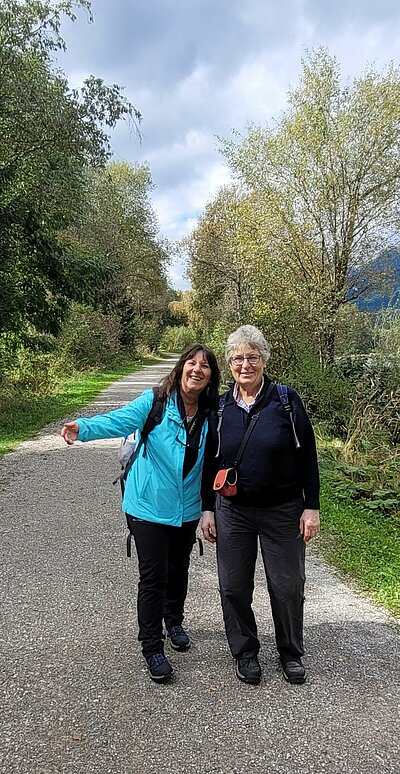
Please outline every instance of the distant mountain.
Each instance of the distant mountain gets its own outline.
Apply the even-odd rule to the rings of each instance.
[[[380,292],[358,299],[354,302],[361,311],[376,312],[389,307],[400,303],[400,252],[393,249],[381,254],[370,263],[368,273],[384,273],[392,278],[392,290],[384,293]]]

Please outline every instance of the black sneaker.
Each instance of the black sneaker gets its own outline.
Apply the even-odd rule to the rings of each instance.
[[[168,660],[162,652],[157,652],[151,656],[146,659],[151,679],[158,682],[163,682],[173,674],[173,670],[172,666]]]
[[[190,640],[188,635],[182,626],[179,624],[171,627],[167,629],[167,633],[170,640],[171,646],[174,649],[178,651],[184,651],[190,649]]]
[[[239,679],[247,684],[259,684],[261,677],[261,668],[257,656],[253,656],[248,658],[239,658],[235,660],[236,666],[236,674]]]
[[[292,659],[286,661],[282,663],[282,670],[285,680],[292,684],[303,684],[306,680],[306,672],[304,667],[300,659]]]

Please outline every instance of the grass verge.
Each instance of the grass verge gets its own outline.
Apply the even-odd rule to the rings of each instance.
[[[48,424],[64,417],[88,403],[105,388],[115,381],[132,372],[140,369],[143,365],[157,363],[158,359],[143,359],[139,362],[116,366],[105,372],[82,372],[69,379],[61,380],[56,392],[49,395],[38,395],[16,394],[2,397],[0,405],[0,454],[11,451],[20,443],[33,435]]]
[[[318,544],[324,558],[348,578],[355,579],[361,588],[369,593],[376,602],[386,607],[395,616],[400,616],[400,533],[398,519],[368,510],[361,505],[345,498],[342,491],[339,498],[328,463],[323,463],[321,467],[322,493],[321,499],[322,529]]]

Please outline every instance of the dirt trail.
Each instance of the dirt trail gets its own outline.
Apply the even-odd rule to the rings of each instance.
[[[104,774],[141,774],[214,772],[220,774],[276,774],[397,774],[399,767],[399,688],[400,638],[388,615],[355,593],[309,551],[307,565],[305,660],[309,676],[305,686],[288,686],[279,674],[263,574],[259,565],[254,603],[260,630],[263,679],[259,687],[244,686],[236,680],[223,632],[213,547],[206,546],[204,558],[193,553],[186,620],[194,645],[188,653],[170,655],[175,667],[175,680],[167,686],[154,685],[148,678],[136,639],[135,600],[137,577],[136,562],[125,557],[125,530],[118,490],[110,484],[117,471],[117,441],[102,441],[68,448],[59,437],[60,424],[51,426],[0,461],[1,515],[1,712],[0,771],[6,774]],[[82,414],[89,415],[118,406],[157,381],[172,366],[170,361],[142,369],[105,390]]]

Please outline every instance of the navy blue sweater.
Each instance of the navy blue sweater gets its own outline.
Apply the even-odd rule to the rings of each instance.
[[[239,504],[256,506],[275,505],[287,502],[298,496],[303,496],[305,508],[319,509],[319,474],[314,433],[309,419],[299,395],[292,389],[288,388],[289,400],[292,408],[296,431],[301,447],[296,450],[290,417],[283,407],[276,388],[274,387],[250,436],[238,469],[238,491],[235,501]],[[249,422],[270,384],[270,380],[265,378],[263,389],[258,399],[248,412],[238,406],[233,397],[233,387],[226,393],[221,428],[221,445],[219,459],[214,458],[217,447],[216,430],[216,417],[210,424],[209,442],[206,452],[202,490],[204,510],[214,510],[214,496],[211,490],[216,470],[232,466]]]

